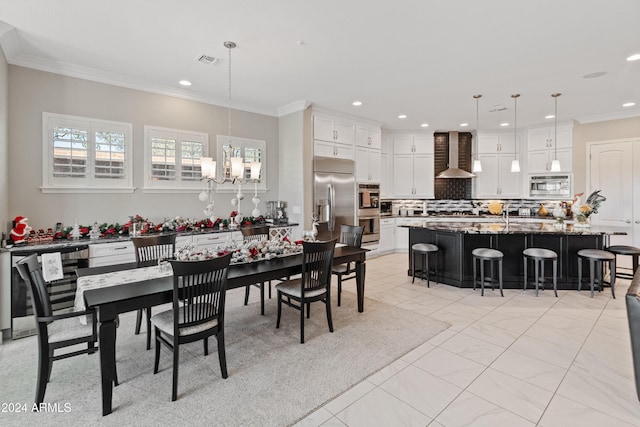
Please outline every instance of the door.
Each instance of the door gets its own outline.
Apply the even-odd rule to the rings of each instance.
[[[394,173],[393,180],[393,196],[398,197],[407,196],[411,197],[413,194],[413,155],[409,154],[407,155],[394,155],[393,169]]]
[[[520,178],[522,174],[521,172],[511,172],[511,164],[515,157],[514,155],[499,155],[499,191],[500,197],[521,197],[521,191]]]
[[[430,154],[423,155],[414,155],[413,166],[414,172],[413,185],[415,189],[415,192],[414,196],[419,197],[430,198],[434,198],[434,155]]]
[[[590,158],[588,175],[589,181],[587,190],[583,197],[584,201],[595,190],[601,190],[600,194],[606,197],[606,201],[601,204],[597,214],[591,215],[591,223],[595,225],[621,227],[627,232],[627,236],[611,236],[611,244],[633,245],[634,238],[633,233],[633,201],[640,196],[634,197],[633,190],[633,147],[630,141],[618,142],[598,143],[590,145]]]
[[[498,196],[499,188],[498,190],[499,172],[499,156],[496,154],[479,154],[478,157],[482,164],[482,172],[478,172],[475,182],[476,188],[476,197],[493,197]]]

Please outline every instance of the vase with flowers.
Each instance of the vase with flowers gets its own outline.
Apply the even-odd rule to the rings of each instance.
[[[601,190],[597,190],[590,194],[586,201],[582,204],[581,197],[584,193],[576,194],[572,208],[573,215],[575,220],[574,227],[590,227],[590,219],[591,215],[597,213],[601,203],[607,198],[599,194]]]

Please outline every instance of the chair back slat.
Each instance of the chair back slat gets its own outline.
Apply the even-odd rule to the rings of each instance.
[[[36,254],[32,254],[20,260],[16,264],[17,269],[22,279],[29,285],[32,295],[32,304],[37,318],[48,317],[52,315],[52,309],[49,295],[46,283],[42,275],[41,267],[38,262]]]
[[[270,226],[260,226],[258,227],[245,227],[241,228],[242,235],[244,240],[249,241],[260,241],[269,240],[269,232]]]
[[[182,312],[182,317],[174,317],[174,325],[175,333],[178,333],[179,328],[201,324],[216,319],[221,323],[224,315],[224,305],[226,291],[228,270],[231,258],[231,253],[224,256],[210,260],[194,261],[181,261],[171,260],[174,276],[174,286],[173,305],[174,313]]]
[[[364,227],[360,226],[356,226],[346,225],[341,225],[340,242],[349,246],[353,247],[360,248],[362,243],[362,238],[364,230]]]
[[[165,235],[142,237],[134,237],[132,240],[135,249],[136,261],[139,267],[156,265],[158,260],[173,257],[175,252],[175,246],[176,234],[168,234],[170,235]]]
[[[335,239],[327,242],[303,242],[303,253],[302,276],[301,284],[303,292],[331,285],[330,284],[331,278],[331,271],[336,241]]]

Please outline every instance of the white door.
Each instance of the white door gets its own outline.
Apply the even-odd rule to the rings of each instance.
[[[632,142],[624,142],[612,142],[591,144],[589,168],[587,175],[589,179],[588,188],[583,197],[583,202],[594,190],[601,190],[600,194],[607,199],[601,204],[597,214],[591,216],[592,225],[620,227],[627,232],[628,236],[611,236],[611,244],[620,244],[633,245],[633,200],[640,197],[633,197],[633,157]]]
[[[414,196],[422,198],[434,198],[434,154],[421,154],[414,156],[414,161],[413,166],[414,172],[414,176],[413,180],[414,184],[415,192]]]
[[[481,161],[482,167],[482,172],[478,172],[475,180],[476,190],[476,197],[497,197],[499,191],[498,187],[499,173],[499,156],[496,154],[479,154],[477,158]]]
[[[393,172],[394,170],[393,183],[393,196],[398,197],[406,196],[411,197],[413,194],[413,155],[409,154],[410,155],[394,155]]]
[[[314,130],[313,128],[314,135],[314,139],[319,140],[335,142],[335,136],[333,126],[333,120],[320,116],[314,116]]]
[[[381,158],[381,154],[380,150],[375,150],[371,149],[373,150],[369,150],[369,175],[370,181],[376,183],[380,183],[382,178],[381,167],[382,169],[381,162],[382,162]]]
[[[500,155],[499,160],[499,191],[500,197],[521,197],[520,189],[521,191],[520,181],[522,172],[511,172],[511,162],[515,159],[515,155]]]
[[[357,147],[355,150],[355,173],[357,182],[365,182],[369,181],[369,150],[366,148]]]

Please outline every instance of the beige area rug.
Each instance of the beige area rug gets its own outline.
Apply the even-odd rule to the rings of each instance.
[[[210,338],[210,355],[204,358],[201,341],[181,347],[178,393],[178,400],[171,403],[171,354],[162,348],[159,374],[152,375],[154,350],[145,351],[145,334],[133,335],[135,312],[122,316],[117,339],[117,363],[120,385],[114,389],[113,414],[101,417],[101,398],[98,354],[80,356],[55,362],[45,398],[52,411],[48,413],[31,413],[37,370],[37,343],[36,336],[0,344],[0,403],[26,404],[27,412],[0,412],[0,425],[174,425],[281,426],[291,425],[325,403],[447,328],[447,324],[375,300],[365,299],[365,313],[357,313],[355,294],[344,291],[342,307],[333,304],[334,333],[329,333],[323,304],[312,304],[312,318],[305,321],[305,344],[299,344],[299,312],[284,305],[280,330],[275,328],[276,299],[267,300],[265,316],[259,316],[259,304],[228,308],[226,328],[227,358],[229,378],[221,379],[215,338]]]

